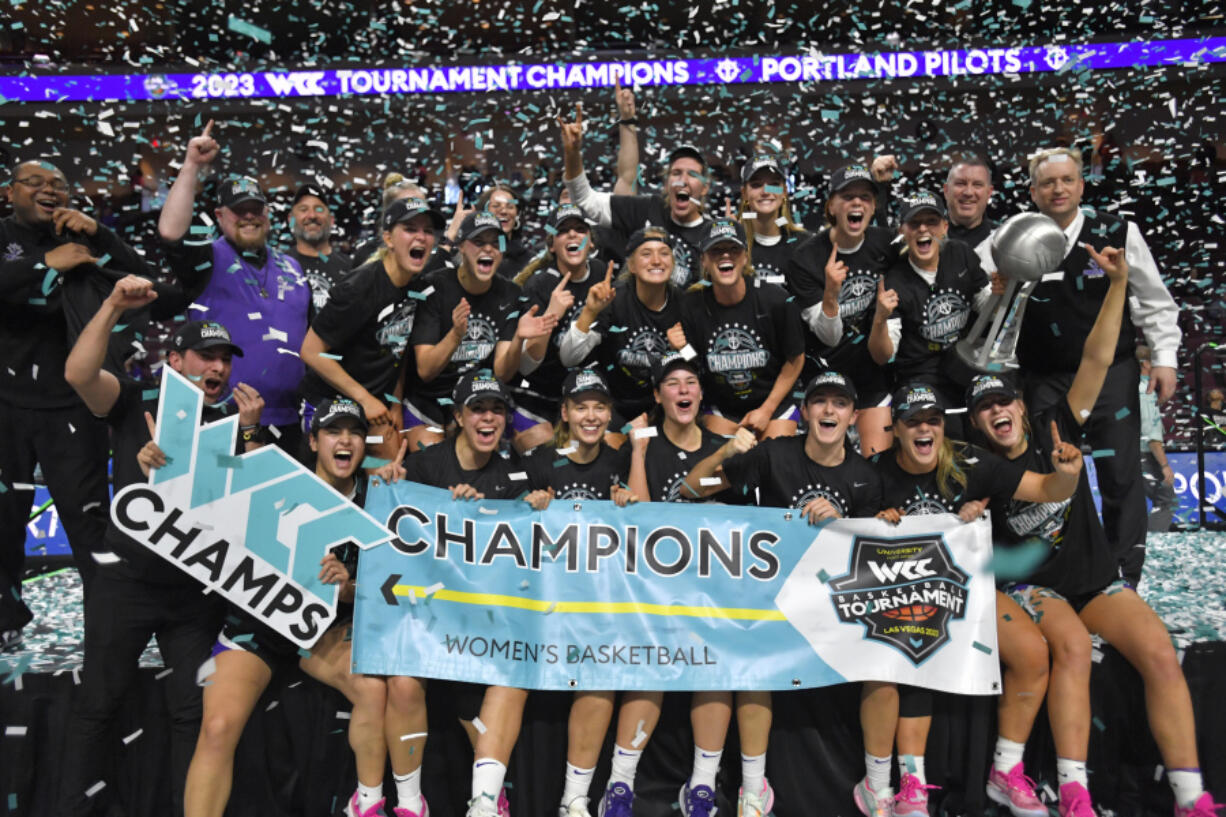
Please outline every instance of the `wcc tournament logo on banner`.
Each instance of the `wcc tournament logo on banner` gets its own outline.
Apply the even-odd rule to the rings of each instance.
[[[865,625],[867,638],[889,644],[907,655],[917,666],[948,642],[950,622],[965,616],[968,575],[954,564],[940,534],[899,539],[856,536],[853,541],[850,570],[846,575],[831,580],[832,600],[841,622]]]
[[[234,457],[239,419],[237,415],[202,426],[203,393],[167,366],[163,375],[155,438],[167,459],[166,467],[152,470],[148,484],[132,484],[116,494],[111,506],[111,518],[121,531],[192,576],[242,610],[302,647],[310,647],[334,619],[338,587],[319,582],[320,562],[330,548],[351,540],[363,549],[390,539],[388,530],[275,445]]]
[[[607,501],[555,501],[541,513],[521,501],[457,501],[445,490],[405,482],[370,487],[365,509],[396,535],[389,542],[361,552],[354,621],[355,670],[368,674],[434,677],[523,688],[655,690],[793,689],[867,680],[893,681],[963,694],[1000,692],[989,525],[984,519],[967,525],[951,514],[910,519],[895,527],[877,519],[840,519],[814,527],[792,510],[700,504],[641,503],[622,509]],[[879,637],[866,635],[864,616],[880,620]]]

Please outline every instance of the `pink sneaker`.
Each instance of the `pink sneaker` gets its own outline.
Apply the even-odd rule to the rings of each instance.
[[[1093,809],[1089,793],[1080,782],[1071,782],[1060,786],[1058,810],[1059,817],[1096,817],[1096,813]]]
[[[421,812],[415,812],[407,808],[396,807],[393,809],[394,817],[429,817],[429,808],[423,795],[421,798]]]
[[[986,786],[986,793],[990,800],[1000,805],[1008,807],[1013,817],[1048,817],[1048,808],[1036,797],[1034,781],[1024,774],[1023,764],[1019,762],[1005,775],[993,766]]]
[[[370,808],[364,811],[360,809],[358,793],[355,791],[345,809],[345,813],[346,817],[384,817],[383,807],[385,803],[385,799],[381,799]]]
[[[499,817],[510,817],[510,807],[509,800],[506,795],[506,790],[504,786],[500,791],[497,802],[497,811]]]
[[[1216,817],[1218,811],[1226,807],[1226,804],[1220,804],[1214,803],[1211,796],[1208,792],[1204,792],[1190,807],[1183,807],[1176,805],[1174,811],[1175,817]]]
[[[928,791],[938,789],[938,786],[923,784],[916,775],[908,773],[902,776],[899,793],[895,798],[893,813],[894,817],[929,817],[928,804]]]

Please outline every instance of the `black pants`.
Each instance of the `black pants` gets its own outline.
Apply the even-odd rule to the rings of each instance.
[[[185,778],[199,732],[202,707],[202,689],[196,684],[197,669],[209,657],[221,624],[224,607],[219,599],[190,587],[154,585],[126,578],[104,567],[96,575],[85,607],[84,668],[67,733],[59,814],[106,814],[115,785],[107,773],[119,748],[119,736],[112,734],[115,717],[137,674],[139,657],[154,634],[169,674],[163,677],[171,735],[170,764],[174,815],[182,816]],[[100,780],[109,784],[91,797],[85,795]]]
[[[1084,438],[1093,451],[1104,452],[1094,457],[1098,483],[1102,501],[1102,516],[1107,538],[1118,558],[1124,577],[1135,586],[1139,583],[1144,561],[1148,523],[1145,490],[1141,471],[1140,444],[1139,365],[1135,359],[1130,358],[1113,365],[1109,370],[1096,404],[1084,427]],[[1074,374],[1029,377],[1026,386],[1026,397],[1031,413],[1039,412],[1065,398]]]
[[[34,493],[32,489],[14,489],[14,484],[31,484],[36,463],[40,465],[87,590],[96,565],[90,554],[100,545],[105,531],[109,504],[106,471],[109,448],[107,425],[90,414],[83,404],[70,408],[33,410],[14,407],[0,399],[0,481],[6,490],[0,490],[0,631],[24,626],[32,616],[20,597],[26,534]]]

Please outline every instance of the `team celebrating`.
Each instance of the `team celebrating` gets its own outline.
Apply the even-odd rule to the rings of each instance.
[[[332,245],[329,195],[310,183],[296,190],[289,215],[292,249],[272,246],[268,199],[256,177],[225,177],[208,214],[197,209],[197,193],[222,150],[210,121],[191,141],[157,223],[170,276],[70,201],[70,180],[51,162],[19,162],[6,189],[13,214],[0,222],[0,352],[0,421],[12,434],[0,457],[0,638],[13,649],[32,615],[19,596],[34,463],[41,463],[81,571],[85,603],[84,670],[69,726],[61,804],[65,814],[87,809],[109,751],[109,732],[152,635],[167,666],[173,808],[187,817],[220,817],[230,796],[236,746],[263,691],[290,667],[340,691],[354,706],[347,727],[358,779],[344,812],[351,817],[428,817],[420,776],[427,745],[428,679],[353,673],[349,634],[359,565],[355,546],[338,547],[319,564],[319,580],[340,587],[338,619],[306,652],[122,534],[107,515],[108,445],[115,492],[168,463],[153,437],[159,391],[141,341],[151,321],[175,321],[164,362],[203,392],[205,421],[238,415],[237,454],[276,444],[311,467],[319,478],[361,507],[370,476],[447,488],[455,499],[509,499],[543,510],[553,499],[748,504],[793,509],[809,521],[953,513],[967,524],[987,516],[997,550],[1042,548],[1020,575],[997,575],[996,616],[1003,684],[987,797],[1017,817],[1048,815],[1021,758],[1044,700],[1057,755],[1059,817],[1095,815],[1088,769],[1092,635],[1102,636],[1137,669],[1178,817],[1212,817],[1219,808],[1201,781],[1191,696],[1164,624],[1136,592],[1144,563],[1146,523],[1141,465],[1138,349],[1150,360],[1149,387],[1163,403],[1175,392],[1179,313],[1136,223],[1084,209],[1082,153],[1061,147],[1029,157],[1030,198],[1066,237],[1063,262],[1034,285],[1009,371],[969,372],[955,348],[1007,283],[992,259],[991,168],[981,156],[955,160],[942,190],[889,200],[898,165],[886,155],[830,173],[821,230],[805,230],[792,211],[785,157],[763,148],[743,165],[739,200],[715,205],[703,151],[684,144],[668,153],[660,194],[638,194],[634,94],[617,89],[621,150],[613,192],[595,191],[583,166],[584,114],[558,119],[565,183],[539,237],[525,234],[518,192],[500,183],[448,216],[431,206],[426,188],[389,175],[373,239],[347,257]],[[637,766],[660,718],[663,692],[576,692],[558,817],[632,817]],[[935,693],[889,682],[863,682],[859,697],[865,773],[847,797],[867,817],[928,817],[930,790],[924,762]],[[677,796],[682,817],[712,817],[722,752],[735,714],[742,761],[737,817],[765,817],[776,805],[765,767],[773,716],[770,691],[730,690],[692,694],[693,765]],[[529,690],[457,683],[456,708],[474,752],[468,817],[509,817],[505,780]],[[604,792],[591,787],[614,715],[612,769]],[[1081,445],[1095,450],[1101,518],[1083,464]]]

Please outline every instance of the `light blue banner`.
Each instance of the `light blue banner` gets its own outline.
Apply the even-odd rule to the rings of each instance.
[[[529,688],[674,690],[803,688],[869,679],[901,682],[967,694],[991,694],[999,691],[988,523],[964,524],[951,515],[909,518],[896,527],[877,520],[839,520],[815,528],[789,511],[716,505],[646,503],[618,509],[612,502],[556,502],[539,514],[522,501],[453,501],[448,491],[404,483],[371,486],[365,510],[395,533],[395,538],[360,554],[354,630],[354,668],[362,673],[442,678]]]

